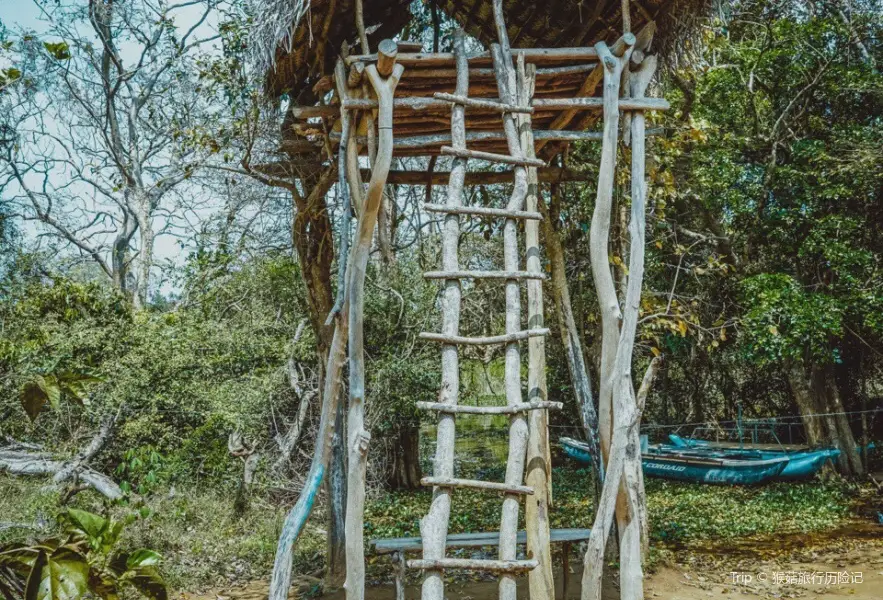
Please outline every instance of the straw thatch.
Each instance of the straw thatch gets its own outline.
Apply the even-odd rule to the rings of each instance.
[[[252,29],[251,45],[254,62],[260,72],[267,73],[267,93],[272,96],[288,93],[300,98],[299,104],[311,103],[310,93],[313,84],[319,77],[332,71],[334,61],[343,42],[354,45],[357,37],[355,25],[355,0],[253,0],[254,25]],[[600,40],[611,42],[622,34],[622,0],[504,0],[504,9],[513,47],[562,47],[591,45]],[[694,18],[705,12],[711,0],[630,0],[632,29],[636,30],[652,19],[658,23],[656,46],[668,50],[691,32]],[[466,32],[486,44],[496,41],[491,0],[437,0],[438,7],[463,27]],[[411,18],[409,7],[411,0],[363,0],[365,21],[373,48],[380,39],[396,36]]]

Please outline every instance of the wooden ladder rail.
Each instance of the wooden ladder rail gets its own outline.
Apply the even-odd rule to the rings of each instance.
[[[517,485],[523,482],[527,447],[528,427],[526,415],[522,413],[514,413],[510,416],[509,431],[509,444],[505,480],[507,485]],[[518,522],[520,496],[508,493],[504,495],[500,524],[499,561],[511,561],[516,559]],[[508,40],[501,39],[502,45],[492,44],[493,65],[502,104],[515,104],[518,100],[515,91],[517,87],[515,72],[508,46]],[[505,347],[504,386],[507,405],[522,404],[521,385],[521,353],[518,341],[510,341]],[[505,334],[514,334],[521,329],[521,303],[519,282],[515,279],[507,279],[505,284],[506,322]],[[512,218],[506,218],[503,228],[503,243],[504,271],[517,271],[519,264],[517,221]],[[506,210],[524,210],[528,189],[527,165],[522,162],[514,165],[514,184]],[[509,154],[517,160],[524,160],[516,119],[512,113],[503,113],[502,118]],[[515,573],[501,571],[499,583],[499,600],[515,600],[517,591]],[[494,5],[495,12],[501,21],[502,2],[495,0]]]
[[[448,486],[435,486],[429,512],[421,521],[420,527],[426,568],[421,592],[423,600],[444,600],[444,573],[440,561],[444,561],[453,489]],[[440,412],[438,417],[436,450],[433,468],[434,477],[449,479],[454,478],[455,413]],[[448,341],[443,343],[441,354],[442,370],[439,403],[456,406],[459,400],[459,349],[455,342]],[[452,339],[458,337],[461,303],[461,279],[451,278],[445,280],[442,321],[442,335]],[[458,247],[460,230],[458,213],[452,211],[446,215],[442,237],[442,268],[447,271],[459,271]],[[468,92],[469,72],[463,30],[457,29],[454,33],[454,50],[457,74],[455,94],[465,96]],[[452,162],[447,198],[447,206],[454,209],[461,206],[467,158],[455,157]],[[451,122],[452,147],[465,151],[466,138],[465,125],[465,105],[455,103],[452,107]]]
[[[548,410],[535,410],[527,413],[529,434],[527,443],[525,484],[535,489],[535,493],[525,499],[525,518],[528,556],[538,560],[538,567],[528,573],[530,597],[554,599],[555,593],[552,564],[551,531],[549,517],[552,501],[551,478],[551,457],[548,432]],[[528,340],[528,403],[547,404],[545,337],[535,337]],[[529,329],[544,328],[543,280],[527,280],[527,323]],[[536,275],[543,273],[540,259],[539,224],[538,220],[527,220],[525,226],[526,272]],[[536,65],[525,65],[523,54],[519,54],[517,65],[519,104],[530,105],[534,94],[536,73]],[[521,146],[526,159],[536,159],[534,138],[529,115],[517,114],[517,119]],[[530,165],[527,170],[528,180],[528,192],[525,202],[525,210],[531,213],[538,211],[539,187],[537,168]]]

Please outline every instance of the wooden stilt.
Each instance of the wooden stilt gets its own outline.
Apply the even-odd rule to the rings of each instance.
[[[542,409],[528,413],[527,473],[525,482],[536,491],[525,501],[525,517],[528,555],[538,561],[538,567],[529,573],[530,598],[535,599],[553,599],[555,592],[552,561],[549,516],[551,501],[551,459],[548,440],[548,413]],[[535,337],[528,340],[528,402],[543,402],[547,399],[546,378],[545,337]],[[525,242],[526,266],[529,273],[540,274],[542,270],[539,241],[539,223],[535,220],[525,222]],[[544,327],[543,310],[542,280],[529,280],[527,284],[528,309],[527,314],[529,328],[540,328]],[[533,94],[535,75],[533,65],[526,66],[521,54],[518,62],[519,104],[528,105]],[[521,147],[527,158],[534,158],[534,142],[529,117],[517,115]],[[536,211],[538,207],[538,180],[535,166],[527,169],[528,189],[525,207],[527,211]]]
[[[364,284],[371,244],[388,172],[392,161],[392,102],[395,88],[404,69],[401,65],[394,65],[388,78],[382,78],[375,65],[369,65],[365,72],[378,98],[378,146],[371,179],[360,216],[350,261],[347,298],[350,304],[349,352],[350,394],[347,429],[348,467],[348,486],[346,520],[347,556],[346,600],[364,600],[365,571],[363,530],[367,452],[370,435],[364,425],[365,379],[364,342]]]

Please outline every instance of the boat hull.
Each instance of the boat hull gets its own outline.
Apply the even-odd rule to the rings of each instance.
[[[754,485],[768,481],[778,476],[788,464],[788,458],[781,456],[767,459],[755,458],[706,457],[699,454],[687,454],[654,450],[642,454],[642,463],[644,474],[652,477],[711,484],[734,485]],[[567,438],[561,438],[560,443],[566,454],[577,461],[590,464],[591,456],[587,446],[581,442]]]
[[[755,450],[749,448],[742,450],[716,447],[713,443],[703,440],[687,440],[671,433],[669,438],[673,444],[669,447],[674,451],[688,450],[694,452],[713,452],[717,454],[728,454],[732,456],[736,455],[768,459],[784,456],[790,461],[777,477],[778,480],[787,481],[801,480],[811,478],[822,469],[827,461],[835,459],[840,455],[841,451],[835,448],[824,448],[815,450],[791,452],[785,451]]]

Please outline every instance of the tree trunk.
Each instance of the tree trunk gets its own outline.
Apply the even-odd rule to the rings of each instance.
[[[393,435],[393,443],[387,447],[389,456],[387,483],[392,489],[419,489],[421,486],[420,482],[422,475],[419,459],[419,423],[403,424]]]
[[[322,173],[306,177],[302,181],[307,192],[305,196],[296,192],[292,193],[295,214],[293,219],[292,238],[307,293],[308,318],[317,340],[317,354],[320,365],[324,367],[332,343],[333,327],[326,324],[326,319],[332,308],[334,301],[332,286],[333,239],[332,228],[325,199],[334,179],[335,167],[331,166]],[[344,421],[344,406],[338,401],[335,411],[335,434],[331,442],[328,475],[324,483],[329,499],[329,509],[327,514],[326,565],[326,583],[329,588],[339,587],[345,576],[345,548],[344,513],[346,490],[344,473],[345,467],[343,431]],[[320,368],[320,389],[324,388],[324,368]]]
[[[838,459],[838,468],[843,475],[863,474],[864,470],[854,437],[847,418],[833,374],[833,368],[829,365],[824,366],[814,365],[806,366],[804,362],[790,361],[785,365],[786,375],[804,424],[808,444],[813,445],[829,444],[840,449],[841,453]]]
[[[589,372],[586,362],[581,338],[574,315],[566,276],[564,251],[559,233],[560,187],[553,184],[550,191],[550,202],[548,207],[542,202],[538,202],[538,206],[543,215],[543,229],[545,246],[551,270],[551,282],[561,338],[565,349],[568,367],[586,438],[591,450],[593,469],[596,484],[602,480],[603,471],[598,434],[598,416],[595,408]],[[599,488],[595,485],[596,493]]]

